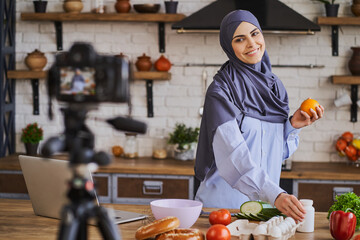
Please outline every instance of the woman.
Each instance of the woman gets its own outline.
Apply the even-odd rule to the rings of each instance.
[[[249,200],[261,200],[269,202],[286,215],[300,222],[304,217],[305,209],[295,196],[287,194],[279,185],[282,161],[290,156],[296,149],[298,145],[298,134],[301,128],[311,124],[323,116],[324,110],[322,106],[312,111],[312,117],[299,109],[289,119],[288,95],[281,81],[271,71],[271,67],[264,40],[258,21],[249,11],[239,10],[230,13],[222,20],[220,31],[220,43],[229,60],[221,68],[216,75],[206,94],[203,117],[201,125],[195,168],[196,177],[201,181],[195,199],[203,202],[205,207],[239,208],[242,203]]]

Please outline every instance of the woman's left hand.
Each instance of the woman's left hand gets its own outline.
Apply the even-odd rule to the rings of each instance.
[[[323,117],[324,113],[324,107],[320,105],[318,106],[320,107],[316,107],[316,111],[315,111],[312,109],[310,109],[311,113],[312,113],[312,117],[310,117],[307,113],[303,111],[299,108],[293,115],[290,121],[292,126],[295,128],[300,128],[311,125],[313,123]]]

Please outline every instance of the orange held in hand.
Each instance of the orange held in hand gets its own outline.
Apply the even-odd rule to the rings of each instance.
[[[312,109],[315,111],[316,111],[316,107],[318,107],[321,105],[315,100],[310,98],[308,99],[307,99],[301,104],[300,109],[305,112],[311,117],[312,117],[312,112],[309,110]]]

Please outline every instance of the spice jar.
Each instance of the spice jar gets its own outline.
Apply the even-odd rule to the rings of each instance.
[[[124,149],[124,157],[127,158],[131,158],[131,159],[139,157],[138,156],[138,149],[137,134],[135,133],[125,133],[126,137]]]
[[[156,159],[163,159],[167,158],[167,141],[165,137],[164,136],[164,131],[162,130],[157,130],[155,139],[153,141],[153,158]]]

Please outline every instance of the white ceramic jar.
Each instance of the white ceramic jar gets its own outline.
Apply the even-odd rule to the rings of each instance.
[[[314,230],[315,212],[315,210],[313,206],[313,200],[309,199],[300,199],[300,201],[304,207],[306,211],[305,219],[304,220],[299,226],[297,229],[298,232],[313,232]]]

